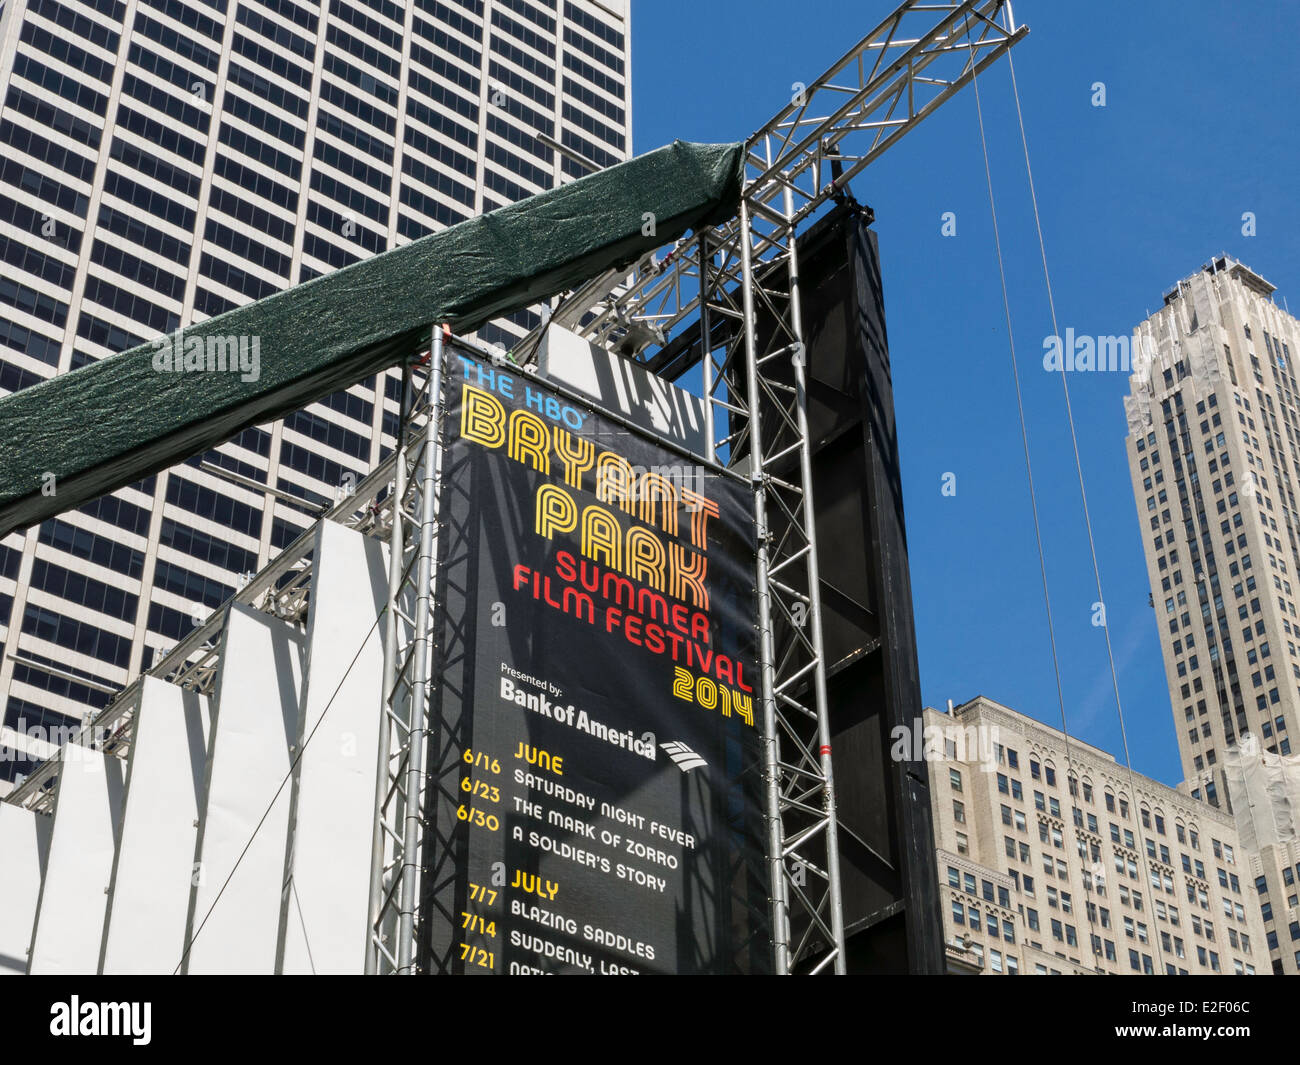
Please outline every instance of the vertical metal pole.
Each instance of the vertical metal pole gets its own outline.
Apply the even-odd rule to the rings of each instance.
[[[376,975],[379,970],[379,951],[372,937],[383,935],[378,925],[384,892],[383,888],[385,841],[383,822],[385,800],[388,792],[391,751],[391,722],[389,702],[396,680],[400,633],[396,609],[404,571],[404,548],[405,536],[403,506],[407,485],[405,452],[412,406],[410,362],[404,362],[391,502],[390,561],[384,650],[383,683],[380,702],[375,810],[372,843],[365,970],[366,975]]]
[[[774,686],[774,653],[768,569],[768,533],[760,425],[760,400],[753,286],[750,213],[747,202],[742,199],[740,210],[740,234],[742,261],[742,287],[747,383],[749,399],[749,454],[755,494],[757,546],[757,586],[759,612],[761,693],[763,706],[763,744],[768,830],[768,857],[771,897],[771,917],[775,972],[780,975],[788,974],[790,965],[788,906],[783,857],[783,839],[780,809],[780,778]]]
[[[398,975],[415,973],[415,927],[419,888],[423,761],[432,645],[432,584],[437,546],[437,498],[441,469],[440,433],[442,414],[443,339],[441,325],[435,324],[432,334],[427,398],[429,411],[421,473],[418,579],[415,608],[416,628],[412,652],[414,672],[408,738],[399,918]]]
[[[796,345],[792,361],[796,391],[796,413],[800,444],[803,519],[808,545],[807,568],[811,637],[816,655],[814,677],[820,763],[824,782],[823,798],[827,824],[827,871],[832,935],[836,952],[834,967],[836,974],[843,975],[846,968],[841,885],[839,864],[837,814],[834,794],[819,575],[818,552],[816,540],[811,449],[807,416],[806,353],[803,342],[801,305],[795,232],[792,223],[788,236],[788,269],[791,329]],[[787,219],[793,218],[793,204],[790,183],[784,188],[784,208]]]
[[[709,291],[708,271],[710,254],[707,230],[702,230],[699,235],[700,307],[702,386],[704,405],[706,457],[711,461],[716,461],[716,445],[712,396],[713,386],[713,369],[711,346],[711,326],[708,301]]]

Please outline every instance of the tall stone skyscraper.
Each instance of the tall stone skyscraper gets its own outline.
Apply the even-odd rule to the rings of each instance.
[[[628,157],[631,149],[629,0],[186,0],[6,0],[0,14],[0,395],[25,387]],[[0,795],[54,749],[41,738],[81,722],[235,591],[242,575],[260,568],[388,453],[397,416],[397,377],[367,380],[276,423],[247,430],[228,444],[0,543]],[[483,339],[507,344],[538,321],[535,312],[481,330]]]
[[[1163,307],[1134,331],[1134,372],[1126,405],[1128,454],[1186,785],[1192,795],[1234,810],[1244,839],[1272,840],[1251,853],[1251,876],[1266,918],[1267,937],[1275,972],[1300,973],[1300,915],[1297,911],[1300,847],[1280,788],[1277,811],[1228,794],[1228,780],[1239,779],[1242,763],[1282,778],[1294,768],[1293,744],[1300,744],[1300,506],[1300,391],[1293,357],[1300,357],[1300,322],[1272,301],[1273,285],[1231,257],[1220,257],[1166,293]],[[1264,821],[1283,829],[1260,830]]]

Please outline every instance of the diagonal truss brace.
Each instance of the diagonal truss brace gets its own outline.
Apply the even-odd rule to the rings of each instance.
[[[744,195],[749,207],[756,265],[780,257],[781,231],[805,222],[845,193],[852,179],[1029,33],[1015,24],[1008,0],[952,0],[948,3],[907,0],[811,84],[795,83],[791,101],[746,141]],[[702,273],[697,240],[683,238],[662,258],[646,256],[628,273],[608,272],[578,289],[554,311],[553,321],[602,345],[646,357],[651,335],[658,342],[699,314]],[[716,268],[720,284],[740,284],[740,221],[737,217],[708,231],[710,249],[724,257]],[[794,199],[794,212],[786,213],[783,195],[788,188]]]

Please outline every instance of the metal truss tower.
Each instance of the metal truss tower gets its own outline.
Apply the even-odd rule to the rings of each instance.
[[[1025,36],[1005,0],[968,0],[958,3],[905,2],[814,82],[796,89],[790,104],[746,141],[744,189],[738,218],[678,244],[664,261],[647,256],[630,277],[597,278],[560,305],[552,320],[659,369],[675,332],[693,324],[702,339],[690,357],[672,362],[675,374],[700,361],[711,417],[714,458],[747,471],[755,488],[759,546],[758,575],[774,946],[776,971],[844,972],[845,957],[817,549],[815,534],[802,319],[796,240],[800,227],[848,194],[849,181]],[[760,320],[776,327],[759,332]]]
[[[746,141],[743,194],[738,217],[677,243],[664,257],[646,256],[631,269],[594,278],[562,300],[549,320],[660,370],[674,337],[694,328],[702,340],[671,364],[675,374],[701,363],[712,441],[708,458],[749,477],[756,494],[761,689],[774,959],[776,972],[844,973],[846,964],[824,651],[796,236],[805,225],[847,196],[851,180],[1028,33],[1015,24],[1008,0],[906,1],[816,80],[795,90],[790,104]],[[433,653],[433,612],[442,421],[442,368],[447,340],[482,357],[497,354],[438,330],[404,368],[404,400],[398,449],[325,517],[390,542],[381,756],[377,776],[368,973],[416,973],[424,772],[422,761]],[[291,545],[234,598],[286,617],[303,618],[312,569],[310,530]],[[221,625],[219,611],[159,663],[150,674],[199,691],[212,689]],[[94,746],[125,756],[141,685],[137,681],[88,725]],[[32,808],[49,809],[58,759],[41,766],[9,799]],[[515,350],[535,349],[546,323]]]

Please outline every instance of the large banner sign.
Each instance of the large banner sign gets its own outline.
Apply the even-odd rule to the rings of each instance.
[[[448,353],[438,590],[441,622],[436,651],[422,919],[425,971],[450,973],[597,974],[764,972],[770,964],[757,663],[753,497],[747,487],[686,459],[507,368]]]

